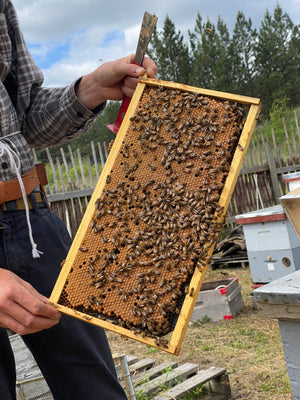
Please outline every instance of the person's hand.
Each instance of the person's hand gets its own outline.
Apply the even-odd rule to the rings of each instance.
[[[157,68],[154,62],[145,56],[141,67],[132,63],[134,60],[134,54],[114,61],[105,63],[89,74],[82,77],[76,89],[76,93],[81,103],[91,110],[98,106],[101,103],[107,100],[113,100],[120,101],[126,96],[132,97],[133,94],[138,81],[138,77],[143,75],[146,71],[148,77],[153,78],[157,72]]]
[[[55,308],[47,304],[48,299],[37,292],[30,284],[23,280],[13,273],[4,269],[0,269],[0,327],[8,328],[16,333],[23,335],[40,331],[51,327],[59,322],[60,314]]]

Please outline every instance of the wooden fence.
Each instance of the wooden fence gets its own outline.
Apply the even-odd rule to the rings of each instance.
[[[272,206],[279,203],[279,197],[288,191],[287,185],[283,179],[283,174],[300,171],[300,133],[298,121],[299,110],[294,113],[296,132],[292,126],[287,127],[284,118],[282,121],[286,139],[285,145],[288,156],[283,158],[280,154],[280,147],[277,143],[272,128],[268,134],[264,134],[260,128],[256,129],[253,136],[228,209],[228,224],[234,224],[234,217],[237,215]],[[95,143],[91,140],[91,156],[83,158],[79,148],[74,153],[69,145],[68,154],[60,147],[60,157],[52,158],[50,149],[46,149],[48,160],[47,168],[49,179],[52,183],[46,189],[50,207],[66,224],[73,237],[76,232],[108,155],[108,146],[104,143]],[[34,150],[35,162],[39,161]]]

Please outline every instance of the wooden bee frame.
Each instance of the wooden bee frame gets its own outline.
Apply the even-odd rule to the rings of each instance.
[[[202,89],[165,81],[160,81],[143,77],[139,82],[79,228],[50,298],[50,302],[64,313],[176,355],[179,351],[218,236],[223,226],[227,208],[261,108],[259,99]]]

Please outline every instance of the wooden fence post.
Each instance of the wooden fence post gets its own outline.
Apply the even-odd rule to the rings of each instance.
[[[77,150],[77,154],[80,168],[81,174],[83,185],[84,188],[86,188],[86,181],[83,168],[82,160],[81,155],[79,147]]]
[[[62,158],[66,172],[67,176],[68,184],[69,184],[69,188],[72,189],[72,185],[71,176],[70,176],[68,164],[66,159],[63,147],[61,147],[60,150]]]
[[[95,168],[97,180],[99,179],[98,163],[97,160],[95,148],[93,140],[91,140],[90,144],[91,142],[92,153],[94,161]]]
[[[105,162],[105,160],[103,154],[102,147],[100,142],[98,142],[98,149],[100,157],[102,169],[103,169]]]
[[[55,191],[56,192],[58,192],[58,186],[56,172],[54,165],[54,163],[49,150],[50,149],[46,148],[46,152],[51,168],[53,176]]]
[[[76,181],[77,189],[80,189],[80,186],[79,179],[76,166],[73,154],[72,149],[70,145],[68,145],[68,148],[70,156],[71,161],[75,176]]]
[[[281,195],[279,185],[275,161],[270,144],[269,143],[265,143],[265,149],[268,163],[270,171],[271,180],[273,191],[275,196],[275,200],[276,204],[280,203],[279,199]]]

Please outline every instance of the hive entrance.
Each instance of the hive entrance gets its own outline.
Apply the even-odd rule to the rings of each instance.
[[[79,246],[74,251],[72,264],[59,296],[58,304],[90,317],[105,321],[147,338],[153,338],[157,345],[167,348],[168,342],[163,336],[174,330],[185,298],[193,296],[195,288],[190,283],[196,269],[200,270],[208,265],[212,246],[216,242],[226,211],[218,204],[249,110],[249,105],[198,93],[160,85],[145,86],[129,118],[126,132],[113,146],[106,168],[101,174],[102,190],[94,194],[85,231],[80,236]]]

